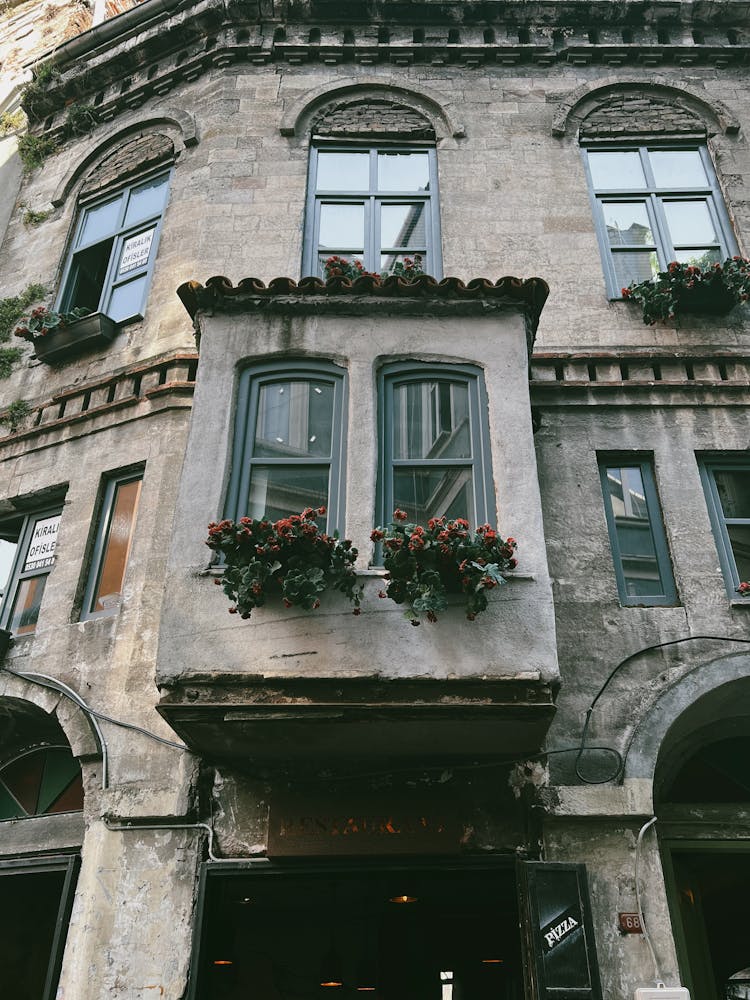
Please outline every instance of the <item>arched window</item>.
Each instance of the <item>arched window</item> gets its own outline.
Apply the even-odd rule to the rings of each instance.
[[[581,121],[580,138],[609,296],[618,299],[624,286],[653,278],[672,261],[709,267],[738,251],[706,142],[706,124],[687,108],[657,95],[639,91],[614,94],[603,100]]]
[[[83,788],[80,766],[68,746],[41,746],[22,751],[0,766],[0,821],[38,815],[83,810]]]
[[[418,112],[381,99],[337,104],[325,108],[313,122],[313,140],[310,153],[302,274],[323,275],[325,258],[335,255],[362,262],[366,271],[389,274],[406,257],[421,256],[423,271],[439,277],[442,273],[437,185],[437,165],[433,126]]]
[[[242,373],[240,380],[231,477],[227,503],[227,516],[278,519],[308,507],[327,507],[326,529],[329,533],[343,526],[344,476],[343,456],[346,438],[345,375],[344,370],[330,363],[300,360],[249,368]]]
[[[481,372],[471,366],[394,363],[381,369],[379,383],[381,449],[379,485],[379,523],[388,522],[395,508],[404,509],[410,521],[424,524],[432,517],[464,518],[475,526],[494,519],[493,487],[487,424],[487,404]]]
[[[81,307],[105,314],[116,323],[142,317],[156,257],[163,213],[167,202],[171,164],[174,154],[173,144],[167,137],[149,135],[133,140],[111,153],[86,179],[79,194],[78,215],[73,238],[66,262],[57,305],[62,312]]]

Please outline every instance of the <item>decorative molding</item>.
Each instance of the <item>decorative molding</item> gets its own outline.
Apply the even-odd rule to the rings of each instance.
[[[466,134],[463,125],[453,119],[453,105],[435,91],[421,86],[417,89],[404,86],[400,79],[387,79],[371,77],[337,79],[304,94],[285,111],[280,127],[281,135],[302,137],[309,133],[316,118],[330,105],[354,104],[371,100],[376,102],[394,104],[400,100],[404,107],[426,118],[431,124],[437,138],[462,137]]]
[[[55,207],[61,206],[81,177],[91,174],[96,170],[115,152],[118,145],[125,145],[134,138],[157,130],[159,126],[169,126],[178,133],[173,137],[174,147],[174,156],[178,157],[183,149],[196,145],[198,140],[195,118],[191,113],[175,108],[156,109],[124,126],[114,127],[92,140],[95,144],[85,156],[77,162],[58,186],[51,200]]]
[[[664,76],[644,75],[642,76],[612,76],[586,84],[569,93],[558,105],[553,115],[552,134],[559,137],[564,136],[570,123],[580,123],[586,116],[585,108],[588,104],[593,110],[619,92],[626,93],[633,90],[642,91],[646,88],[662,92],[664,100],[689,109],[714,125],[725,134],[736,134],[740,128],[739,120],[723,102],[704,94],[699,94],[685,86],[678,86],[675,80]]]

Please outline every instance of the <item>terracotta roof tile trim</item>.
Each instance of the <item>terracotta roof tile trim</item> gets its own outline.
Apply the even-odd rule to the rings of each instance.
[[[210,277],[204,285],[194,281],[188,281],[179,286],[177,293],[192,318],[203,308],[220,308],[222,301],[246,297],[269,299],[279,296],[371,296],[383,298],[413,298],[453,300],[490,300],[511,299],[525,305],[537,320],[549,293],[549,287],[543,279],[536,277],[525,279],[509,276],[503,277],[494,282],[484,278],[475,278],[466,283],[455,277],[448,277],[438,280],[428,275],[421,275],[409,281],[397,276],[390,276],[384,279],[374,276],[361,276],[353,281],[342,277],[334,277],[327,280],[312,276],[303,278],[298,281],[288,277],[278,277],[271,280],[267,286],[257,278],[244,278],[235,286],[224,276]]]

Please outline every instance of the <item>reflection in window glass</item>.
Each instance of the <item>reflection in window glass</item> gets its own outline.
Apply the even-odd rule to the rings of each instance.
[[[664,203],[664,210],[672,239],[673,245],[710,243],[716,240],[715,230],[706,201],[672,201]]]
[[[467,385],[462,383],[430,381],[426,382],[406,382],[394,388],[393,441],[393,454],[396,459],[422,459],[471,458],[471,441]]]
[[[364,246],[364,228],[365,210],[363,204],[339,204],[323,203],[320,208],[320,222],[319,243],[320,249],[346,249],[361,250]]]
[[[750,468],[716,470],[714,474],[723,513],[727,518],[750,518]]]
[[[369,154],[365,152],[328,152],[320,151],[318,154],[317,191],[369,191]]]
[[[709,464],[704,471],[711,515],[728,590],[733,599],[737,597],[736,588],[740,582],[750,582],[750,466],[737,465],[725,466]]]
[[[650,467],[645,463],[631,466],[609,465],[602,466],[602,483],[618,586],[623,603],[641,603],[640,599],[650,599],[650,603],[669,603],[673,597],[673,585]]]
[[[603,202],[604,214],[609,242],[611,246],[641,246],[654,244],[654,238],[645,202]]]
[[[114,322],[120,322],[139,314],[141,309],[148,278],[144,275],[114,288],[111,295],[107,313]]]
[[[471,470],[466,468],[436,469],[415,468],[407,469],[398,467],[394,471],[394,507],[404,510],[412,521],[424,525],[433,517],[463,518],[467,520],[473,520],[474,503]]]
[[[331,448],[334,393],[333,384],[323,382],[315,383],[298,381],[274,383],[263,386],[260,390],[254,449],[254,455],[261,457],[300,457],[307,456],[330,457]]]
[[[396,247],[406,248],[415,251],[424,250],[426,245],[426,238],[424,208],[423,204],[405,204],[401,205],[384,205],[381,209],[381,248]]]
[[[392,153],[381,152],[378,156],[378,188],[382,191],[399,191],[403,192],[420,190],[425,191],[429,189],[429,161],[427,152],[415,153],[396,152]]]
[[[595,189],[642,189],[646,187],[646,181],[638,151],[609,152],[605,151],[589,153],[589,164]]]
[[[89,609],[90,614],[117,610],[121,602],[124,578],[131,547],[142,482],[139,477],[133,480],[113,481],[108,487],[100,529],[102,546],[99,564],[93,571],[98,577],[93,597]]]
[[[642,146],[628,150],[586,150],[593,186],[593,197],[596,204],[598,235],[610,294],[616,298],[630,283],[651,280],[673,260],[706,268],[736,252],[732,233],[715,176],[711,173],[702,148],[662,150]],[[636,247],[649,248],[650,254],[635,251]],[[691,197],[676,195],[692,188]]]
[[[48,574],[23,579],[18,585],[8,628],[16,635],[22,635],[29,634],[35,631]]]
[[[329,467],[319,467],[299,466],[295,467],[254,465],[248,499],[248,515],[254,518],[265,518],[271,520],[287,517],[291,514],[300,512],[308,507],[327,506],[329,486]]]
[[[131,226],[151,216],[160,215],[164,207],[168,188],[167,177],[161,177],[133,189],[129,200],[125,218],[125,226]]]
[[[676,187],[692,187],[699,188],[707,185],[707,178],[699,150],[652,150],[649,154],[656,185],[663,188]]]
[[[85,210],[83,225],[79,241],[80,244],[87,244],[98,241],[111,234],[116,227],[122,200],[122,195],[101,205]]]

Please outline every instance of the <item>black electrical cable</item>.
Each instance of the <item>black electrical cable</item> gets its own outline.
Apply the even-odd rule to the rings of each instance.
[[[597,785],[616,780],[621,774],[624,764],[623,756],[615,748],[586,747],[585,743],[591,717],[598,701],[619,670],[629,662],[642,654],[659,649],[688,642],[702,640],[750,644],[750,639],[723,636],[707,635],[696,635],[683,637],[646,646],[630,654],[616,664],[598,691],[587,710],[574,767],[575,773],[579,780],[586,784]],[[598,779],[586,778],[580,771],[580,759],[586,751],[606,749],[617,757],[617,769],[611,774]]]

